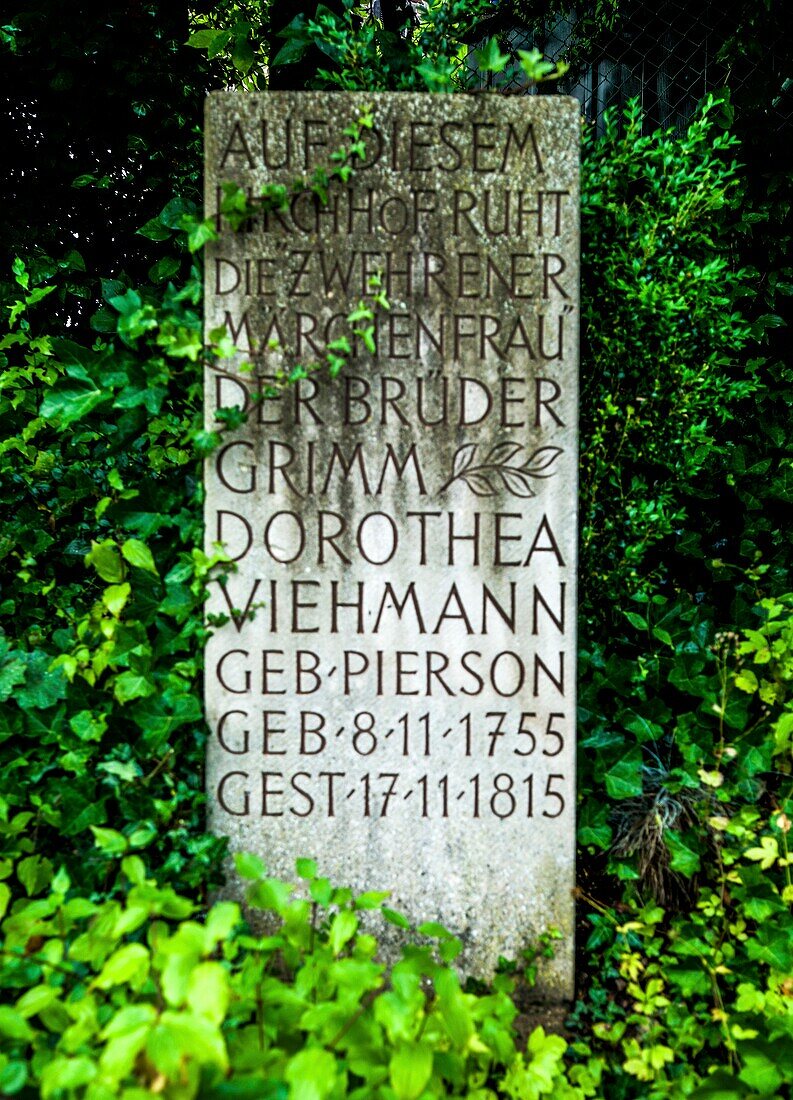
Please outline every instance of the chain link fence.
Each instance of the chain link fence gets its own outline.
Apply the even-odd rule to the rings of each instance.
[[[648,127],[685,128],[703,95],[727,87],[736,96],[754,80],[761,64],[779,88],[773,107],[777,123],[793,118],[792,81],[786,77],[783,51],[754,51],[747,42],[739,69],[729,59],[741,51],[726,48],[736,34],[736,4],[701,0],[603,0],[575,6],[526,0],[508,5],[494,5],[494,15],[488,22],[506,49],[539,49],[549,60],[569,62],[571,68],[559,82],[527,89],[518,65],[510,66],[504,75],[482,77],[482,85],[494,84],[507,91],[540,94],[560,91],[578,98],[585,116],[602,131],[604,111],[611,107],[622,108],[631,97],[639,97]]]

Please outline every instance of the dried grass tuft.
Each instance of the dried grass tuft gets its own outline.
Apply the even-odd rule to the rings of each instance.
[[[684,876],[670,868],[671,854],[665,840],[668,830],[681,831],[697,823],[696,805],[703,795],[697,790],[686,789],[673,793],[667,789],[668,775],[664,769],[646,768],[644,774],[644,790],[642,795],[621,802],[613,811],[614,838],[611,851],[618,858],[635,858],[642,888],[651,894],[663,906],[676,908],[681,902],[690,900],[696,892],[696,878]]]

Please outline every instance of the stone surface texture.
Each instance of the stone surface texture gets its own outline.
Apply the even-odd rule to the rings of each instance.
[[[221,183],[232,180],[257,194],[266,182],[290,188],[290,206],[233,232],[224,222],[206,254],[206,332],[225,327],[239,352],[206,368],[206,427],[218,430],[217,407],[246,407],[247,422],[224,433],[222,445],[205,464],[207,547],[236,559],[223,585],[215,583],[208,613],[227,617],[209,641],[206,658],[210,824],[237,849],[261,853],[271,873],[293,879],[295,857],[312,856],[335,884],[393,892],[390,904],[414,922],[439,921],[464,939],[461,969],[488,976],[501,955],[514,957],[550,925],[561,930],[556,957],[541,973],[539,993],[551,1002],[573,994],[579,202],[579,109],[564,96],[285,93],[209,96],[206,113],[206,210],[215,216]],[[331,182],[327,205],[292,187],[348,142],[342,132],[369,108],[375,125],[364,132],[367,154],[349,180]],[[372,275],[380,278],[390,304],[370,320],[346,321],[359,302],[369,303]],[[328,376],[325,344],[346,336],[355,346],[339,378]],[[376,355],[350,329],[374,326]],[[288,385],[282,378],[300,363],[307,377]]]

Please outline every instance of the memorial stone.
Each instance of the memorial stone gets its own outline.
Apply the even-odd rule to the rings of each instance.
[[[206,368],[206,427],[220,430],[219,409],[243,408],[245,422],[227,427],[205,470],[207,548],[222,546],[234,564],[213,588],[206,662],[210,826],[231,839],[232,850],[259,852],[271,873],[292,879],[296,857],[315,856],[322,873],[357,890],[392,890],[391,904],[414,922],[439,921],[464,940],[461,969],[485,976],[550,926],[563,933],[538,990],[550,1001],[572,996],[574,900],[579,107],[574,100],[556,96],[517,96],[274,92],[209,96],[206,120],[206,210],[218,219],[219,237],[206,250],[206,332],[224,331],[238,351]],[[285,185],[286,207],[258,213],[235,232],[218,213],[225,182],[258,196],[264,184]],[[316,168],[339,169],[323,197],[305,186]],[[336,155],[354,143],[360,127],[365,156]],[[337,377],[327,364],[328,347],[345,362]]]

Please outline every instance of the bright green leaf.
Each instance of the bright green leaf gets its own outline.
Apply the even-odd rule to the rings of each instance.
[[[392,1056],[389,1065],[389,1074],[391,1083],[398,1100],[418,1100],[429,1081],[432,1074],[433,1058],[432,1049],[425,1044],[419,1043],[410,1045],[401,1045]]]
[[[121,552],[126,561],[135,567],[142,569],[155,575],[159,575],[151,552],[144,542],[137,539],[132,538],[126,540],[121,547]]]
[[[131,943],[118,948],[107,960],[99,974],[94,980],[93,985],[101,989],[108,989],[114,986],[125,984],[139,985],[148,973],[149,965],[149,953],[144,945],[136,943]]]

